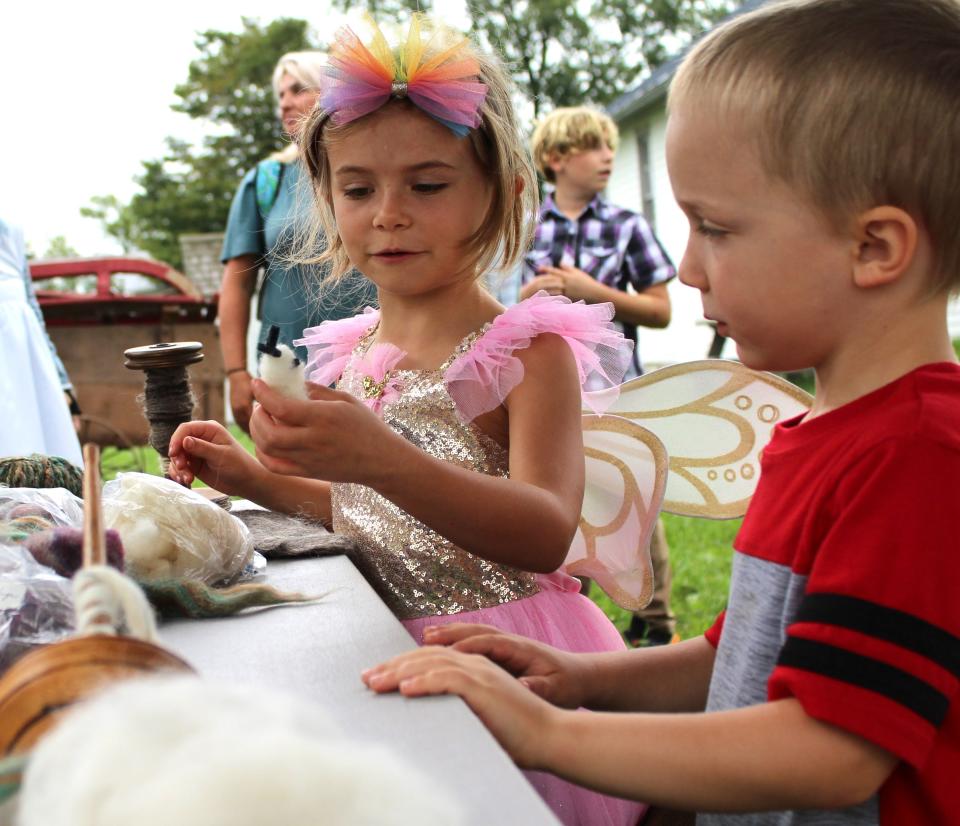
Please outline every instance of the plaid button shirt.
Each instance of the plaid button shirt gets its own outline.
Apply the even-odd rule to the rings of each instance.
[[[676,275],[672,263],[643,216],[608,203],[598,195],[588,205],[577,219],[570,219],[558,210],[551,195],[547,194],[542,206],[532,246],[525,258],[523,276],[524,284],[535,278],[539,266],[571,265],[587,273],[605,285],[623,291],[629,286],[639,293],[654,285],[667,282]],[[621,324],[625,335],[636,341],[636,326]],[[634,350],[634,375],[641,373],[638,353]]]

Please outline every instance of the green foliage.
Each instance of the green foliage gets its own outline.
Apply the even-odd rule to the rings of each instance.
[[[179,269],[182,265],[179,234],[223,231],[233,194],[244,172],[283,144],[271,81],[276,61],[286,52],[313,48],[305,20],[279,18],[264,26],[244,17],[241,32],[204,31],[198,34],[196,44],[199,55],[189,66],[187,80],[174,89],[180,100],[173,108],[193,118],[213,123],[218,129],[198,147],[169,136],[164,158],[144,161],[142,172],[135,179],[140,189],[126,205],[112,195],[95,196],[80,214],[100,221],[106,234],[118,240],[126,253],[136,248]]]
[[[588,0],[575,4],[560,0],[467,0],[475,32],[481,41],[493,46],[504,58],[518,86],[533,105],[533,118],[555,107],[591,103],[603,106],[638,82],[639,78],[729,9],[723,0]]]
[[[52,238],[49,242],[47,249],[42,257],[49,259],[60,258],[72,258],[79,257],[77,250],[71,246],[63,235],[59,235]]]

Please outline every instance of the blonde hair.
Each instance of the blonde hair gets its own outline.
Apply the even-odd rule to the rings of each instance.
[[[278,61],[272,74],[272,87],[279,105],[281,80],[287,74],[305,88],[319,91],[327,56],[325,52],[319,51],[286,52]],[[290,164],[297,159],[299,152],[296,143],[289,143],[280,150],[270,155],[271,159]],[[278,105],[276,116],[280,117],[281,113]]]
[[[616,149],[619,139],[618,127],[608,115],[590,107],[559,107],[538,123],[531,139],[533,157],[538,171],[549,183],[555,183],[555,174],[549,165],[554,154],[564,156],[598,148],[605,144],[612,150]]]
[[[494,267],[508,270],[527,249],[538,208],[538,194],[535,175],[517,121],[511,97],[512,84],[500,61],[466,43],[460,56],[477,59],[480,69],[478,79],[488,87],[479,112],[482,122],[466,136],[482,168],[487,172],[492,190],[490,206],[480,228],[466,241],[465,255],[474,258],[477,276]],[[328,143],[346,138],[365,118],[338,127],[318,105],[305,124],[301,136],[301,153],[312,187],[314,218],[304,232],[300,233],[293,256],[299,264],[331,264],[331,272],[325,283],[332,283],[349,272],[351,264],[337,231],[332,205],[332,184],[328,158]],[[450,44],[439,38],[429,42],[424,61]],[[394,99],[384,105],[412,107],[411,101]],[[421,24],[436,25],[421,18]]]
[[[272,85],[275,96],[279,101],[280,89],[280,83],[284,75],[289,75],[306,88],[319,90],[327,60],[327,53],[320,51],[287,52],[278,61],[272,74]]]
[[[668,108],[687,107],[700,111],[712,111],[749,130],[767,174],[798,189],[831,221],[846,224],[859,212],[883,204],[904,209],[928,232],[934,250],[933,291],[960,289],[960,122],[960,2],[953,0],[783,0],[723,24],[697,45],[683,62],[671,85]]]

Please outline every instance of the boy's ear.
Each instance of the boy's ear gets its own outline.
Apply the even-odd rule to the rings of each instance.
[[[552,150],[547,157],[547,164],[548,166],[554,174],[562,170],[564,164],[563,162],[566,156],[555,150]]]
[[[855,227],[857,248],[853,268],[853,279],[857,287],[868,288],[882,286],[894,282],[910,267],[916,254],[919,231],[917,223],[911,215],[902,209],[891,206],[881,206],[870,209],[857,217]]]

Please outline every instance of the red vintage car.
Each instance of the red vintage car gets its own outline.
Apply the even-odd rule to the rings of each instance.
[[[206,298],[186,276],[163,263],[148,259],[118,258],[65,259],[32,262],[30,267],[35,289],[48,326],[68,324],[102,324],[107,323],[140,324],[177,319],[212,323],[216,316],[217,303],[216,296]]]

